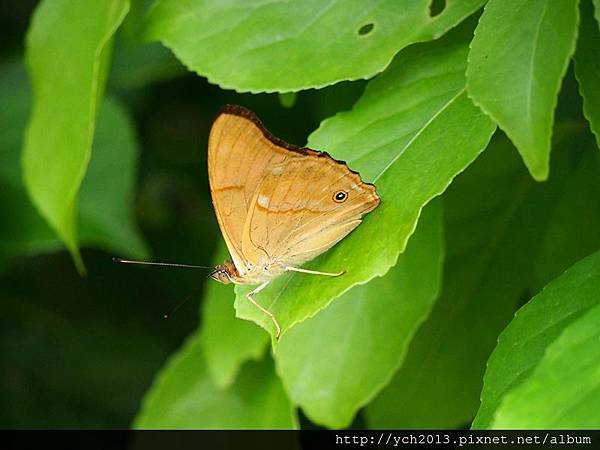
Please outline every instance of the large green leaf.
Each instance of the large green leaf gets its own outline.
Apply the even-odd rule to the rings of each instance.
[[[548,357],[552,360],[550,352],[558,350],[572,339],[568,333],[557,341],[553,351],[554,342],[571,323],[576,328],[575,321],[586,311],[600,304],[600,251],[577,263],[562,275],[545,287],[543,291],[522,308],[518,312],[499,338],[497,346],[488,362],[481,399],[481,407],[473,424],[473,428],[486,428],[502,424],[502,420],[506,420],[506,425],[516,426],[516,422],[510,422],[510,416],[501,419],[497,424],[494,420],[494,413],[504,408],[502,399],[508,392],[524,392],[530,395],[529,389],[536,389],[536,384],[544,377],[549,365],[566,363],[566,361],[556,362],[548,362]],[[542,428],[561,426],[560,422],[550,422],[552,411],[548,412],[539,418],[546,421]],[[557,373],[555,377],[567,377],[565,381],[569,383],[577,382],[577,374],[569,381],[569,374],[563,372],[562,376]],[[564,418],[563,429],[575,426],[578,422],[571,422]],[[545,393],[546,399],[559,393],[549,387]],[[510,402],[518,403],[513,396],[506,408],[510,409]],[[565,401],[562,395],[555,399],[560,402]],[[580,363],[585,365],[589,352]],[[599,418],[596,413],[595,420],[596,425]],[[598,383],[598,372],[596,372],[596,383]],[[553,412],[564,412],[562,408]],[[565,386],[563,395],[569,388]],[[531,405],[537,409],[540,405]],[[526,421],[522,427],[528,427]],[[574,364],[573,358],[569,364]],[[586,377],[582,374],[582,380]]]
[[[447,253],[443,291],[430,316],[412,340],[407,357],[391,383],[366,409],[370,426],[392,428],[401,427],[455,428],[467,425],[477,412],[485,365],[500,332],[509,321],[516,306],[530,291],[539,278],[546,278],[548,273],[565,268],[574,257],[580,257],[596,247],[598,239],[580,239],[578,235],[597,234],[594,226],[600,219],[600,206],[592,213],[597,202],[590,204],[588,187],[593,186],[592,193],[600,188],[594,151],[588,146],[583,159],[585,169],[574,166],[573,158],[579,151],[573,133],[565,133],[564,144],[557,146],[553,162],[555,168],[548,182],[543,184],[535,183],[521,164],[517,154],[505,138],[496,138],[482,157],[454,182],[445,195]],[[542,247],[547,256],[559,255],[567,261],[533,265]],[[579,230],[569,239],[555,233],[564,228]],[[573,203],[569,201],[579,196],[583,199]],[[573,246],[573,238],[583,242]],[[582,175],[586,181],[577,181]]]
[[[600,147],[600,35],[600,31],[599,24],[593,18],[592,4],[588,1],[584,1],[581,5],[581,22],[580,33],[575,56],[575,73],[578,81],[581,94],[584,100],[584,113],[596,138],[597,143]]]
[[[98,246],[111,251],[140,258],[148,257],[146,247],[136,229],[132,215],[133,193],[137,160],[136,142],[132,124],[125,110],[115,101],[105,101],[101,109],[98,120],[98,127],[93,145],[94,151],[87,174],[82,184],[78,219],[81,230],[81,240],[86,245]],[[53,250],[62,248],[62,244],[33,206],[27,196],[23,182],[20,161],[23,133],[26,124],[30,101],[30,94],[25,82],[25,72],[20,64],[5,68],[0,75],[0,97],[5,108],[0,109],[0,210],[11,212],[0,223],[0,257],[7,257],[18,254]]]
[[[295,327],[286,334],[278,346],[275,355],[278,371],[293,402],[300,405],[313,422],[336,428],[348,426],[357,410],[369,401],[389,380],[402,361],[414,332],[427,316],[441,286],[443,248],[441,203],[437,200],[425,208],[416,231],[396,265],[384,277],[376,279],[365,285],[355,287],[323,311]]]
[[[336,278],[291,274],[281,275],[255,298],[276,316],[284,333],[294,324],[312,316],[350,288],[385,274],[396,262],[416,224],[422,207],[446,189],[454,177],[468,166],[485,147],[495,127],[489,119],[468,99],[465,90],[466,45],[445,40],[431,45],[420,45],[404,50],[387,71],[369,84],[365,93],[351,111],[339,114],[325,121],[309,140],[310,147],[330,152],[334,157],[346,160],[351,168],[359,171],[365,179],[375,182],[382,201],[381,205],[364,219],[363,224],[334,248],[306,266],[323,271],[347,270],[344,275]],[[274,334],[273,322],[245,299],[246,288],[237,286],[235,304],[238,317],[253,320]]]
[[[569,325],[557,339],[549,345],[539,363],[529,377],[521,384],[506,395],[496,413],[492,428],[509,429],[514,428],[577,429],[597,429],[600,425],[600,306],[596,306]],[[596,283],[596,290],[600,289],[600,283]],[[578,291],[569,294],[578,295]],[[599,276],[596,270],[596,281]]]
[[[486,6],[472,42],[467,73],[469,94],[473,101],[495,120],[516,146],[533,177],[537,180],[545,180],[549,172],[549,159],[554,111],[561,82],[575,47],[578,21],[577,0],[490,0]]]
[[[308,0],[297,2],[266,0],[238,1],[208,0],[159,0],[151,12],[146,31],[148,38],[159,40],[169,47],[186,66],[224,88],[255,92],[293,91],[329,85],[339,81],[369,78],[384,70],[397,52],[411,43],[429,40],[439,36],[479,8],[486,0],[447,0],[442,12],[431,18],[430,0],[376,0],[367,4],[360,0]]]
[[[275,373],[270,357],[260,362],[250,362],[244,367],[235,384],[227,389],[220,389],[214,383],[208,373],[203,353],[201,335],[195,333],[171,360],[158,376],[151,390],[147,393],[134,424],[134,428],[157,428],[166,429],[189,428],[228,429],[255,429],[296,428],[295,414]]]
[[[269,339],[267,334],[261,329],[246,321],[236,318],[233,304],[235,297],[233,286],[220,284],[211,280],[208,284],[206,293],[202,303],[202,317],[201,340],[208,371],[215,384],[221,388],[229,387],[233,382],[242,364],[249,359],[258,359],[263,355]],[[227,259],[228,253],[223,241],[219,247],[214,261],[217,265]]]
[[[77,210],[77,195],[90,159],[98,106],[102,95],[108,61],[111,38],[127,12],[129,4],[128,0],[100,0],[92,2],[82,2],[74,0],[45,0],[36,8],[27,37],[27,61],[33,86],[34,100],[26,135],[23,157],[23,166],[25,183],[33,203],[70,250],[80,270],[84,268],[77,245],[76,214]]]

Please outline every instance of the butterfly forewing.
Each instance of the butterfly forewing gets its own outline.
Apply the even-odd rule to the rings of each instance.
[[[249,206],[257,186],[263,177],[263,172],[269,165],[284,161],[286,153],[268,147],[274,147],[254,123],[224,109],[212,126],[209,139],[208,168],[211,194],[218,222],[226,244],[238,271],[244,273],[248,263],[242,252],[241,244],[243,227]]]

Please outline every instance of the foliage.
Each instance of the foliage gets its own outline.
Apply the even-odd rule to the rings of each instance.
[[[579,427],[597,428],[600,423],[597,415],[599,376],[598,340],[600,336],[600,323],[598,319],[600,300],[598,294],[600,287],[600,251],[574,265],[562,275],[547,285],[543,291],[517,312],[512,322],[501,335],[498,344],[489,361],[482,398],[482,405],[474,424],[477,427],[513,428],[528,427],[560,428]]]
[[[595,175],[600,159],[592,145],[587,147],[581,160],[575,165],[571,159],[578,145],[573,135],[577,132],[569,129],[559,133],[564,134],[562,146],[557,143],[551,178],[543,186],[533,181],[519,160],[516,151],[505,138],[495,139],[480,159],[454,182],[444,197],[446,217],[445,230],[447,251],[443,290],[429,317],[414,338],[404,363],[392,381],[367,409],[368,421],[376,427],[423,426],[435,428],[463,427],[477,412],[487,358],[495,346],[498,335],[509,322],[516,306],[573,262],[600,246],[600,236],[593,231],[600,225],[600,204],[594,194],[600,186]],[[591,237],[591,241],[574,244],[571,236],[560,236],[568,231]],[[576,201],[574,196],[581,196],[582,192],[590,193],[588,200]]]
[[[87,173],[81,185],[78,212],[79,233],[81,242],[133,257],[144,258],[148,255],[145,243],[139,235],[134,224],[131,209],[132,205],[137,155],[137,145],[130,117],[121,104],[108,98],[101,108],[97,122],[97,128],[92,146],[94,150]],[[38,214],[27,198],[20,163],[20,151],[22,147],[22,132],[26,123],[31,95],[24,79],[24,69],[20,64],[5,68],[0,79],[0,94],[6,107],[0,115],[2,134],[0,141],[0,179],[1,191],[0,204],[2,209],[12,213],[0,225],[1,234],[12,239],[0,241],[0,260],[19,254],[60,249],[60,241]]]
[[[560,85],[575,47],[578,19],[578,6],[576,1],[559,1],[545,0],[533,2],[526,0],[490,0],[486,5],[471,45],[468,74],[469,93],[474,102],[493,118],[512,140],[521,154],[533,177],[538,180],[544,180],[548,177],[551,134],[554,110]]]
[[[261,428],[265,429],[293,428],[296,421],[292,406],[286,396],[269,360],[248,364],[239,375],[235,385],[225,389],[219,389],[208,374],[202,352],[201,335],[193,335],[185,345],[163,370],[160,377],[156,380],[152,391],[145,399],[134,425],[137,428],[185,428],[209,428],[218,429]]]
[[[600,76],[600,31],[593,16],[593,9],[590,2],[584,2],[582,5],[582,11],[580,32],[578,45],[576,54],[574,58],[575,64],[575,72],[578,80],[581,93],[584,100],[584,113],[597,140],[600,144],[600,87],[597,82]],[[599,14],[600,5],[595,11]]]
[[[149,17],[146,32],[148,39],[159,40],[172,50],[186,66],[224,88],[253,92],[285,92],[324,86],[340,81],[372,77],[386,68],[397,52],[411,43],[430,40],[441,35],[480,7],[484,0],[449,1],[445,10],[431,18],[429,0],[412,0],[400,3],[394,0],[377,0],[365,8],[362,0],[332,1],[309,0],[302,3],[290,3],[254,0],[241,3],[234,2],[191,0],[183,4],[177,0],[164,0],[156,3]],[[232,70],[233,67],[252,67],[252,70]],[[336,30],[336,39],[331,39],[331,30]]]
[[[82,425],[132,425],[141,428],[296,428],[316,425],[337,428],[348,426],[442,428],[588,428],[600,426],[598,347],[600,332],[600,151],[600,2],[596,0],[425,0],[331,1],[103,0],[91,4],[68,0],[43,0],[36,8],[24,40],[25,50],[6,47],[18,61],[0,66],[0,206],[5,213],[0,229],[1,297],[16,320],[0,334],[0,344],[10,357],[0,386],[3,396],[26,405],[13,416],[3,412],[4,425],[33,426],[80,416]],[[278,317],[283,333],[277,341],[271,320],[244,298],[249,287],[208,284],[191,272],[171,278],[142,269],[109,267],[109,252],[130,256],[186,262],[218,263],[228,257],[212,214],[205,170],[207,133],[217,108],[225,103],[239,103],[254,109],[276,135],[329,153],[375,184],[383,202],[355,231],[329,251],[307,264],[310,269],[347,272],[337,279],[289,273],[278,277],[256,299]],[[197,280],[202,293],[197,327],[195,314],[176,313],[160,326],[147,327],[130,316],[119,318],[126,297],[155,317]],[[26,395],[25,380],[42,380],[40,402],[73,397],[65,412],[40,421],[34,396]],[[55,347],[43,342],[44,329],[57,345],[76,349],[54,368],[43,357]],[[58,251],[67,249],[82,273],[81,247],[101,249],[82,253],[91,278],[80,281]],[[148,380],[164,357],[189,334],[187,341],[169,360],[151,385]],[[62,374],[61,368],[91,379],[92,393]],[[107,308],[96,323],[76,308],[79,295],[86,311]],[[120,396],[107,399],[112,382]],[[135,418],[136,400],[148,389]],[[108,351],[122,341],[127,350]]]
[[[464,70],[466,62],[466,45],[450,44],[442,40],[426,51],[411,49],[401,53],[389,71],[373,81],[351,111],[340,114],[326,121],[309,139],[309,146],[327,149],[334,157],[344,160],[376,185],[382,200],[382,205],[364,219],[364,224],[333,249],[311,263],[311,268],[324,271],[347,270],[345,276],[332,279],[294,274],[281,276],[261,293],[261,303],[279,318],[283,336],[291,326],[317,313],[337,297],[356,285],[385,274],[396,262],[414,228],[421,209],[431,198],[443,192],[456,174],[463,170],[485,147],[495,127],[470,101],[465,92]],[[236,288],[236,308],[238,317],[253,319],[274,334],[272,321],[245,300],[247,287]],[[443,83],[437,82],[437,77],[445,79]],[[353,258],[360,253],[362,258]]]
[[[529,427],[534,428],[542,426],[548,428],[583,427],[596,429],[599,425],[596,409],[599,401],[598,387],[600,383],[598,375],[600,368],[598,367],[600,346],[597,345],[600,335],[598,324],[600,308],[595,307],[575,323],[567,328],[561,336],[546,349],[546,354],[530,377],[523,384],[507,395],[496,413],[492,427],[505,429]],[[553,392],[553,396],[547,396],[548,388]]]
[[[419,325],[425,320],[439,292],[443,254],[442,217],[441,204],[436,200],[424,210],[417,230],[397,264],[384,276],[350,290],[323,312],[299,324],[283,337],[275,353],[278,371],[292,400],[302,408],[311,420],[332,427],[348,427],[359,408],[368,402],[389,380],[402,362],[409,343]]]
[[[25,184],[35,205],[71,251],[78,266],[83,270],[77,246],[76,217],[78,191],[89,163],[98,107],[106,77],[111,38],[127,12],[128,4],[127,0],[118,1],[106,0],[93,3],[95,9],[90,10],[87,4],[70,0],[50,0],[42,3],[35,13],[27,39],[27,60],[32,81],[34,99],[23,151],[23,164]],[[65,73],[65,66],[70,70]]]

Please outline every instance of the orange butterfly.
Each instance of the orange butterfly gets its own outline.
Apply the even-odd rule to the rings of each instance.
[[[380,201],[374,185],[362,181],[358,173],[349,169],[345,163],[334,159],[327,153],[291,145],[275,137],[267,131],[254,113],[240,106],[228,105],[221,110],[210,131],[208,150],[208,170],[212,199],[219,225],[232,259],[216,267],[209,276],[222,283],[259,285],[246,295],[247,299],[273,320],[279,337],[280,327],[274,315],[255,301],[253,296],[265,288],[275,276],[289,271],[328,276],[340,276],[344,271],[336,273],[320,272],[298,267],[336,244],[360,224],[362,216],[377,207]]]

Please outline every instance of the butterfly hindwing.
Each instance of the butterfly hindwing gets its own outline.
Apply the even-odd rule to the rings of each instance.
[[[242,250],[245,255],[251,255],[255,264],[298,265],[325,251],[344,237],[358,225],[363,214],[373,209],[379,201],[372,186],[362,182],[359,176],[326,155],[315,152],[294,156],[265,174],[263,181],[258,186],[245,221],[242,239]],[[335,193],[343,193],[345,199],[339,202],[334,199]]]

